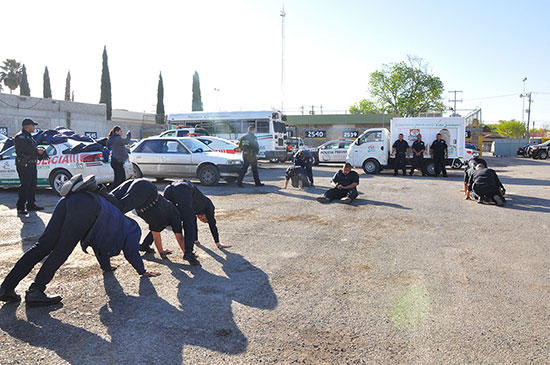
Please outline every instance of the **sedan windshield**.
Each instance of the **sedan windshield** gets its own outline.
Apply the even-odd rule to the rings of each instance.
[[[195,139],[182,139],[181,142],[182,143],[193,153],[210,152],[212,151],[212,149],[203,143]]]

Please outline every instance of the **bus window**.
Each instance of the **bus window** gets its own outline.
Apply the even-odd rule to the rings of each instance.
[[[269,120],[258,120],[257,123],[256,132],[259,133],[269,133]]]
[[[248,127],[252,126],[252,127],[256,128],[256,121],[254,120],[245,120],[243,124],[243,133],[247,133],[248,131]]]
[[[243,133],[242,126],[242,121],[240,120],[232,120],[231,122],[230,120],[231,127],[230,125],[231,131],[231,133],[238,134]]]

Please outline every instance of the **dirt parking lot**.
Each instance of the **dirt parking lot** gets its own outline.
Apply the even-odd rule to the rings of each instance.
[[[77,248],[46,290],[63,296],[63,305],[52,308],[28,308],[23,304],[4,304],[0,309],[0,364],[60,363],[81,364],[232,364],[281,363],[329,364],[396,363],[424,364],[505,363],[550,363],[550,252],[548,240],[550,209],[550,162],[516,158],[488,158],[507,189],[508,206],[500,208],[462,200],[462,170],[451,170],[449,179],[393,176],[387,171],[375,176],[361,175],[359,199],[351,206],[338,203],[323,205],[314,200],[324,191],[337,165],[314,167],[316,188],[281,190],[285,164],[263,164],[259,174],[267,186],[254,188],[249,175],[246,189],[224,184],[199,188],[214,200],[222,243],[233,244],[232,249],[216,250],[206,224],[199,224],[202,245],[196,249],[203,267],[191,267],[185,264],[171,232],[163,232],[164,245],[175,252],[163,260],[158,254],[145,256],[146,268],[162,272],[160,278],[140,278],[122,256],[112,261],[121,267],[113,274],[102,274],[94,257]],[[37,239],[47,223],[58,198],[49,190],[39,192],[37,201],[47,210],[18,219],[15,208],[16,190],[0,191],[0,279],[4,278],[23,251]],[[24,294],[37,269],[16,288]],[[145,230],[145,223],[133,215]]]

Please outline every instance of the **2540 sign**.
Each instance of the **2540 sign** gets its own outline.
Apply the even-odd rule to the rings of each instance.
[[[306,131],[306,138],[326,138],[327,134],[326,135],[326,130],[309,130],[311,131]]]

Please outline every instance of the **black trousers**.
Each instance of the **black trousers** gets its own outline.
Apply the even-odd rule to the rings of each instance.
[[[123,183],[126,179],[126,176],[124,168],[124,162],[121,162],[115,159],[116,158],[111,158],[111,167],[113,168],[114,172],[114,181],[109,187],[111,190],[117,187]]]
[[[35,163],[31,164],[27,164],[27,166],[17,164],[16,167],[18,174],[20,182],[20,186],[18,192],[18,200],[16,205],[18,210],[25,210],[26,205],[31,207],[35,205],[35,196],[37,184],[37,171],[36,164]]]
[[[358,195],[357,189],[356,188],[350,189],[342,189],[332,188],[330,189],[324,193],[324,196],[330,200],[330,201],[344,198],[345,197],[350,197],[353,202]]]
[[[74,194],[62,199],[57,204],[49,221],[43,233],[35,244],[27,250],[14,266],[1,285],[5,290],[13,290],[23,278],[27,276],[34,267],[38,263],[47,256],[30,288],[41,290],[45,290],[47,284],[52,280],[55,273],[68,258],[80,240],[82,240],[94,223],[100,208],[96,200],[88,194]]]
[[[496,195],[503,197],[497,186],[484,185],[474,184],[473,188],[472,189],[474,194],[474,198],[478,199],[478,200],[494,202],[494,198],[492,198]]]
[[[238,184],[241,184],[249,166],[251,166],[252,171],[254,180],[256,185],[260,185],[261,183],[259,177],[257,165],[257,161],[250,161],[245,157],[243,157],[244,161],[243,167],[240,172],[239,175],[238,180]]]
[[[394,174],[398,174],[398,171],[400,168],[405,176],[406,172],[406,157],[405,153],[401,153],[397,152],[396,155],[394,162]]]
[[[410,171],[411,176],[414,172],[416,168],[417,169],[421,171],[423,176],[424,176],[426,175],[426,171],[424,163],[424,159],[423,155],[418,155],[414,154],[413,156],[412,163],[412,167]]]
[[[441,172],[445,178],[447,174],[447,173],[445,165],[445,160],[444,156],[438,156],[434,155],[433,158],[434,165],[435,171],[435,176],[439,176]]]

